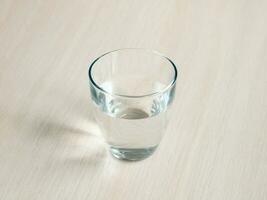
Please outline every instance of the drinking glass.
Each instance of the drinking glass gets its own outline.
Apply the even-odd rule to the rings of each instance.
[[[160,143],[168,121],[166,112],[174,99],[176,79],[177,79],[177,70],[175,64],[167,57],[155,51],[144,49],[128,48],[111,51],[102,55],[92,62],[89,68],[89,82],[92,101],[94,102],[94,116],[102,131],[105,139],[109,146],[111,154],[118,159],[133,160],[140,160],[145,158],[152,154]]]

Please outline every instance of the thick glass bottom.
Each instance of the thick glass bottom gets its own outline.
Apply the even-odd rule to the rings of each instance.
[[[120,148],[112,146],[111,145],[110,150],[111,154],[116,158],[123,160],[134,161],[142,160],[148,157],[153,154],[154,151],[156,150],[157,146],[145,148]]]

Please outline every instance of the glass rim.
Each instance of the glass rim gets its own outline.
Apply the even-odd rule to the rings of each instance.
[[[142,48],[119,48],[121,49],[117,49],[109,51],[101,55],[95,59],[93,61],[89,66],[88,74],[90,82],[92,83],[92,85],[104,93],[109,95],[114,96],[125,98],[139,98],[152,96],[161,94],[162,93],[163,93],[169,89],[174,85],[175,85],[178,75],[178,71],[176,66],[172,60],[168,57],[158,51],[152,49]],[[124,51],[125,50],[139,50],[146,51],[150,53],[161,57],[165,59],[170,63],[173,68],[174,72],[174,77],[170,83],[165,87],[161,90],[142,95],[126,95],[109,92],[103,88],[101,87],[94,81],[92,73],[92,69],[95,65],[96,62],[105,56],[111,53],[116,52]]]

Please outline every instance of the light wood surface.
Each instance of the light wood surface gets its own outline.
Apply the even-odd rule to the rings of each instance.
[[[267,1],[227,0],[223,1],[151,0],[140,1],[120,0],[81,0],[75,1],[53,0],[0,0],[0,200],[32,200],[67,199],[158,200],[168,199],[191,200],[267,200]],[[149,158],[140,162],[123,162],[110,157],[97,126],[92,118],[87,72],[88,64],[96,57],[104,52],[123,47],[140,47],[156,49],[171,57],[179,66],[180,73],[171,121],[159,149]]]

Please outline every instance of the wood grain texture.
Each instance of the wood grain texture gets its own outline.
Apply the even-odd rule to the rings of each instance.
[[[86,0],[77,1],[27,0],[0,0],[0,199],[7,200],[19,199],[24,200],[70,199],[159,200],[167,199],[200,200],[267,200],[267,195],[267,13],[267,1],[259,1],[227,0],[223,1],[149,0],[144,1]],[[111,157],[107,150],[97,126],[92,119],[88,85],[87,70],[88,63],[100,54],[110,50],[123,47],[142,47],[156,49],[171,57],[179,66],[180,76],[178,81],[176,97],[174,103],[172,119],[160,146],[153,156],[141,162],[128,163],[119,161]]]

